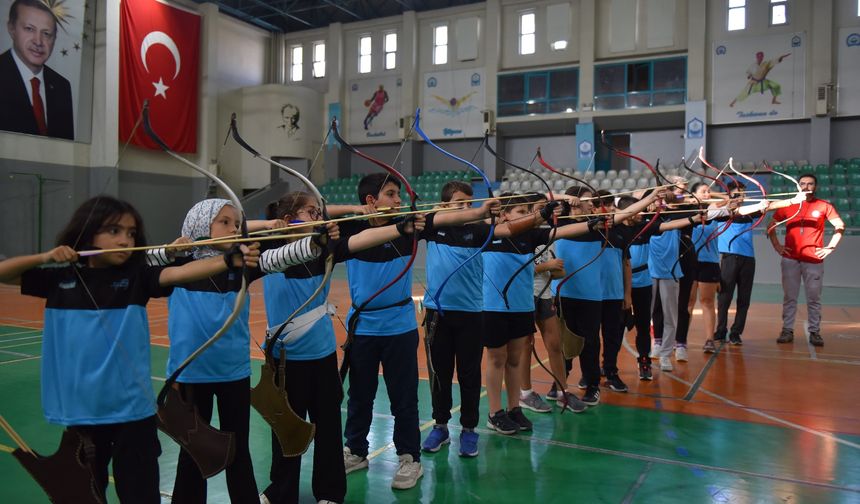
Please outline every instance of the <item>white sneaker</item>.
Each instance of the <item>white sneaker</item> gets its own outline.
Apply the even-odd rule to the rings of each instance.
[[[344,459],[345,473],[348,474],[358,470],[367,468],[369,464],[367,458],[352,454],[350,449],[348,447],[344,447],[343,451],[344,455]]]
[[[661,371],[671,371],[673,370],[673,366],[670,357],[660,357],[659,359]]]
[[[661,344],[655,342],[652,345],[651,351],[649,355],[649,359],[655,360],[659,358],[661,349]]]
[[[675,357],[676,361],[681,362],[687,362],[688,360],[687,348],[680,346],[676,346],[674,350],[675,352]]]
[[[260,494],[260,504],[271,504],[270,500],[267,498],[265,494]]]
[[[423,476],[423,467],[419,461],[414,461],[411,454],[404,454],[399,456],[399,466],[392,481],[392,488],[397,489],[409,489],[414,487],[419,479]]]

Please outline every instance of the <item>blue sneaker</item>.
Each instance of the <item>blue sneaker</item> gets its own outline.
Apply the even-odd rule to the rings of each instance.
[[[460,444],[459,455],[462,457],[475,457],[479,454],[478,445],[479,434],[476,432],[463,430],[460,435]]]
[[[422,447],[423,451],[433,453],[437,452],[441,449],[442,445],[450,443],[450,438],[448,430],[446,426],[435,425],[423,443]]]

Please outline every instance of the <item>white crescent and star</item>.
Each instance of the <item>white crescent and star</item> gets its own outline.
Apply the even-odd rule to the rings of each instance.
[[[174,81],[179,74],[181,67],[181,57],[177,46],[171,37],[165,33],[160,31],[154,31],[147,34],[141,43],[140,54],[144,69],[149,73],[146,56],[149,49],[156,45],[162,45],[168,49],[174,60],[175,66]],[[154,96],[161,96],[166,99],[166,92],[169,87],[163,83],[163,78],[160,76],[158,82],[151,82],[155,88]]]

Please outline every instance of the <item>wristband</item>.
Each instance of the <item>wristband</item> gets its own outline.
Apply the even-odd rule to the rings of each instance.
[[[243,257],[239,244],[234,244],[231,248],[226,251],[223,256],[225,263],[227,266],[228,270],[237,269],[239,267],[234,266],[232,260],[234,255],[238,254]]]

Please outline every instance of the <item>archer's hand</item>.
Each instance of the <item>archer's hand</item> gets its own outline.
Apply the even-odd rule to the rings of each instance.
[[[486,217],[497,216],[500,214],[501,208],[501,202],[496,199],[492,199],[484,202],[481,207]]]
[[[804,191],[801,191],[793,197],[790,200],[792,204],[801,204],[805,202],[806,202],[808,193]]]
[[[416,232],[420,232],[424,230],[426,222],[425,214],[421,213],[417,214],[414,214],[408,219],[402,223],[402,227],[403,231],[400,233],[406,235],[410,235]]]
[[[790,252],[790,249],[778,242],[774,243],[772,243],[774,250],[781,256],[786,256],[786,254]]]
[[[288,226],[287,222],[281,219],[273,219],[265,221],[265,229],[270,230],[276,229],[280,229],[284,228]]]
[[[329,222],[325,226],[329,239],[334,240],[338,240],[340,237],[339,227],[337,223]]]
[[[176,247],[172,248],[169,252],[174,256],[178,255],[182,255],[189,251],[193,248],[193,240],[188,237],[182,236],[173,241],[170,245],[188,245],[186,246]]]
[[[554,259],[550,259],[544,262],[548,270],[553,271],[564,271],[564,263],[563,259],[556,258]]]
[[[249,245],[242,244],[238,247],[243,254],[241,258],[237,253],[233,258],[233,263],[235,267],[240,268],[244,265],[250,268],[257,268],[260,252],[259,248],[261,243],[255,242]]]
[[[43,263],[60,263],[73,262],[78,259],[78,254],[71,247],[63,245],[42,254],[43,258]]]

